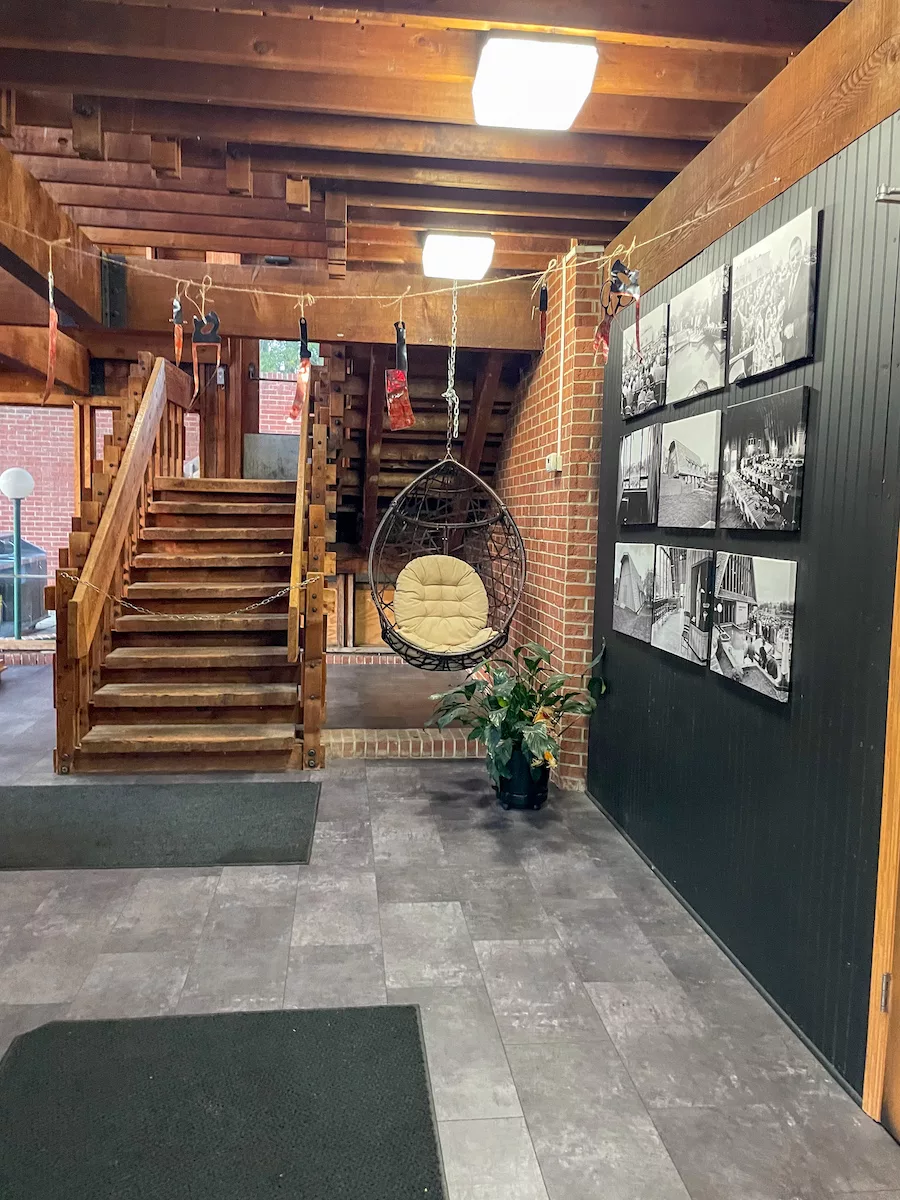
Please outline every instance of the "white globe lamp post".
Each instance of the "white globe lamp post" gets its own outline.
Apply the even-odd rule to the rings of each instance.
[[[35,485],[33,477],[26,469],[12,467],[0,474],[0,492],[13,502],[13,615],[14,635],[17,639],[21,637],[21,502],[32,494]]]

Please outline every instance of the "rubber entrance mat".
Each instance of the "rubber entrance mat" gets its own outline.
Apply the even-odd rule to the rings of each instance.
[[[316,817],[320,784],[308,782],[215,781],[206,783],[152,784],[64,784],[44,786],[10,786],[0,790],[0,869],[115,868],[297,863],[309,862]]]
[[[52,1023],[15,1039],[0,1065],[0,1196],[14,1200],[445,1200],[417,1008],[395,1007],[229,1014],[126,1020]]]

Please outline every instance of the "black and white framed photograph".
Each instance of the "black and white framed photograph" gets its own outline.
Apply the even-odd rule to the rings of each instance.
[[[816,270],[819,234],[819,210],[809,209],[734,258],[731,287],[731,321],[728,381],[732,383],[773,372],[810,357],[813,351]]]
[[[788,701],[791,684],[797,562],[790,560],[720,552],[716,556],[710,669],[759,693],[781,702]]]
[[[722,480],[719,514],[719,527],[760,532],[788,532],[799,530],[804,473],[808,404],[808,388],[801,387],[729,406],[725,412],[723,429]]]
[[[725,387],[729,267],[723,265],[681,293],[670,302],[666,402],[672,404],[719,390]]]
[[[716,410],[663,424],[658,509],[658,523],[662,528],[715,529],[718,493],[721,412]]]
[[[713,551],[658,544],[656,550],[652,608],[651,645],[696,664],[705,665],[709,655],[712,608],[711,594]]]
[[[644,642],[650,642],[654,573],[654,545],[643,543],[616,543],[615,552],[613,605],[613,629]]]
[[[621,437],[617,497],[617,521],[624,525],[652,525],[656,523],[658,504],[660,448],[660,424],[653,424]]]
[[[622,394],[621,401],[623,418],[634,417],[663,406],[666,402],[667,351],[668,343],[668,305],[661,305],[646,314],[640,314],[638,343],[638,322],[622,332]]]

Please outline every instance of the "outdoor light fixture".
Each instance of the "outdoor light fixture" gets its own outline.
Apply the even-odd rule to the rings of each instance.
[[[472,281],[482,279],[490,266],[495,248],[494,238],[487,236],[471,236],[430,233],[425,239],[422,258],[423,272],[426,277]]]
[[[34,479],[27,470],[20,468],[9,468],[0,475],[0,490],[13,504],[13,625],[15,638],[21,638],[21,581],[22,577],[21,558],[21,501],[31,495],[35,485]]]
[[[475,120],[479,125],[540,130],[569,130],[591,91],[598,61],[598,49],[592,39],[521,37],[491,34],[482,49],[472,91]]]

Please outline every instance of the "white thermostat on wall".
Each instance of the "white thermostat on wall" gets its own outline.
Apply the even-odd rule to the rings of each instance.
[[[545,463],[545,469],[549,472],[561,472],[563,468],[562,457],[561,453],[552,453],[547,455]]]

